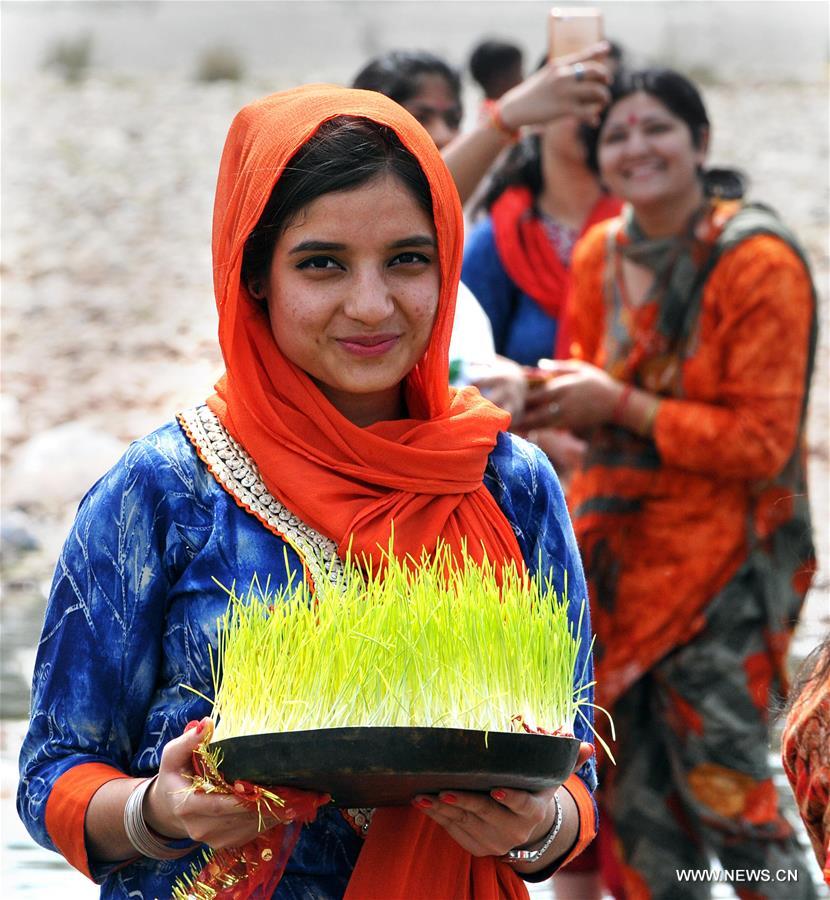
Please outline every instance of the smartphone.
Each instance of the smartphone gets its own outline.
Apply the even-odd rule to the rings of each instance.
[[[555,7],[550,11],[549,30],[549,57],[551,61],[567,55],[578,53],[603,40],[603,23],[602,14],[599,9],[590,7],[569,7],[559,8]]]

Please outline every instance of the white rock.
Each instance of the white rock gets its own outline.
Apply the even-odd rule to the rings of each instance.
[[[67,507],[75,505],[92,484],[120,458],[126,447],[122,441],[81,421],[76,421],[60,425],[35,435],[17,448],[4,485],[4,505],[13,505],[40,510],[52,516],[59,516]]]
[[[26,435],[26,429],[21,405],[16,397],[10,394],[0,394],[0,431],[5,446],[10,442],[19,441]]]

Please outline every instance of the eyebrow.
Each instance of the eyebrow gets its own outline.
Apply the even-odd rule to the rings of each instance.
[[[338,251],[348,250],[347,244],[317,240],[305,240],[290,249],[287,253],[292,254],[309,252]],[[427,247],[434,248],[436,244],[435,240],[429,235],[415,234],[395,241],[387,246],[391,249],[397,249],[405,247]]]

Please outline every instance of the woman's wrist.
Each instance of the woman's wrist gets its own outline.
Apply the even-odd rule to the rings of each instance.
[[[511,864],[520,863],[539,863],[553,844],[561,829],[563,818],[563,808],[555,794],[552,803],[552,819],[549,825],[547,816],[540,834],[526,843],[509,851],[503,858]]]
[[[157,776],[148,787],[144,796],[142,810],[144,819],[149,829],[157,835],[160,839],[170,841],[182,840],[190,836],[182,829],[177,829],[174,824],[159,808],[159,780]],[[179,831],[183,833],[175,833]]]
[[[555,869],[559,860],[564,859],[576,841],[579,830],[579,811],[568,789],[560,788],[555,794],[561,809],[562,819],[556,835],[544,852],[535,862],[510,862],[511,867],[519,874],[529,876]],[[544,843],[544,839],[549,836],[551,829],[555,827],[557,814],[555,806],[551,801],[549,812],[546,818],[547,830],[537,837],[536,844]]]
[[[483,104],[483,109],[490,127],[496,131],[503,139],[509,143],[516,143],[519,139],[520,135],[519,128],[513,126],[506,121],[504,116],[503,105],[500,100],[485,100]]]
[[[562,809],[562,823],[556,838],[548,848],[542,857],[537,863],[520,866],[516,865],[512,867],[519,874],[523,876],[533,876],[532,880],[536,881],[550,877],[569,856],[577,842],[580,831],[580,810],[569,790],[563,786],[557,792],[557,797]]]
[[[631,384],[620,382],[614,382],[614,386],[610,396],[610,412],[606,420],[612,424],[622,427],[642,437],[648,438],[652,436],[655,422],[661,401],[661,397],[650,392],[635,388]]]
[[[641,437],[650,438],[653,434],[654,424],[661,400],[659,396],[643,390],[634,389],[620,422],[621,425]]]
[[[145,813],[147,792],[158,783],[158,776],[156,775],[137,784],[127,799],[124,810],[124,830],[130,843],[138,853],[150,859],[163,860],[178,859],[187,854],[197,845],[191,841],[186,847],[172,846],[178,839],[160,833],[149,825]]]

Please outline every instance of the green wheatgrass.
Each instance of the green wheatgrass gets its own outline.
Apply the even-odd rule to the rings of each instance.
[[[213,717],[218,720],[214,741],[249,734],[351,726],[406,726],[447,727],[505,732],[542,729],[548,733],[573,734],[575,717],[588,698],[574,694],[574,672],[579,650],[579,629],[568,622],[568,598],[556,595],[551,577],[529,576],[510,564],[499,572],[489,562],[477,563],[464,551],[456,561],[443,543],[432,556],[402,562],[387,552],[382,574],[366,575],[352,560],[346,560],[343,577],[319,585],[314,597],[305,584],[290,584],[274,593],[254,579],[244,595],[230,589],[229,610],[219,622],[217,659],[213,659],[215,696]]]

